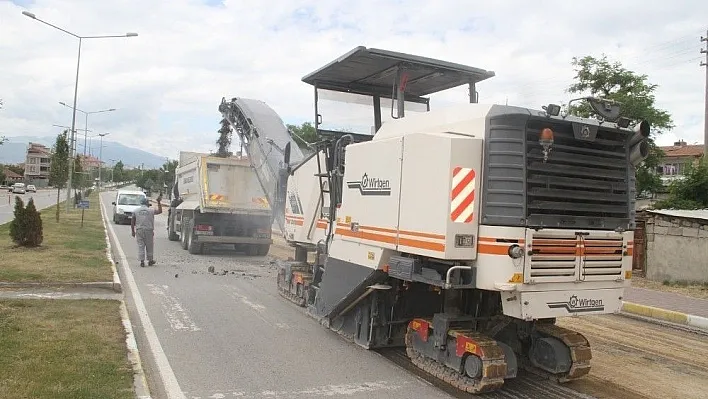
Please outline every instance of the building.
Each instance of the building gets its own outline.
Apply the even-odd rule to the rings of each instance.
[[[49,148],[41,144],[30,142],[27,148],[26,157],[24,168],[24,177],[27,183],[34,185],[37,187],[44,187],[48,186],[50,172],[51,152]]]
[[[681,281],[697,283],[708,283],[708,209],[704,210],[648,210],[637,215],[637,226],[634,237],[633,269],[645,275],[648,279],[656,281]]]
[[[82,170],[86,171],[97,170],[101,164],[101,161],[97,158],[93,156],[89,155],[79,155],[81,164]]]
[[[0,183],[4,184],[11,185],[17,182],[22,182],[23,180],[23,176],[14,172],[11,170],[7,168],[4,169],[4,174],[5,178],[3,182],[0,182]]]
[[[703,144],[697,145],[688,145],[685,141],[681,140],[676,142],[671,146],[659,147],[664,153],[664,157],[657,169],[657,173],[661,175],[662,180],[665,184],[677,179],[686,173],[688,165],[697,163],[700,158],[703,157],[704,149]]]

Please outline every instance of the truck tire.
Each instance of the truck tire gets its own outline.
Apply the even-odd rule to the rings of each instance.
[[[173,213],[168,220],[168,239],[171,241],[178,241],[180,240],[180,236],[178,235],[174,229],[174,220],[173,220],[175,216]]]
[[[258,245],[254,244],[246,244],[245,247],[245,252],[247,256],[257,256],[258,252]]]
[[[270,247],[270,245],[268,244],[260,244],[262,245],[258,245],[258,256],[265,256],[268,254]]]
[[[180,242],[182,249],[188,249],[188,229],[187,225],[183,223],[181,226]]]
[[[188,231],[187,243],[188,245],[188,252],[191,254],[201,254],[203,251],[203,244],[201,243],[195,242],[194,237],[193,223],[190,220],[190,225]]]

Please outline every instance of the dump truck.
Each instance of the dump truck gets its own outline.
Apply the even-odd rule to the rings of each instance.
[[[557,318],[620,312],[625,287],[630,286],[635,222],[635,169],[648,155],[649,123],[622,117],[621,105],[601,98],[581,98],[595,114],[591,119],[570,115],[554,103],[535,108],[479,103],[478,84],[494,76],[492,71],[431,58],[359,46],[301,79],[315,88],[315,125],[320,140],[310,144],[312,155],[291,157],[297,145],[292,136],[282,147],[282,158],[257,172],[260,182],[270,182],[263,191],[273,203],[283,203],[283,238],[295,249],[292,259],[278,262],[277,291],[286,299],[302,307],[321,324],[366,349],[399,347],[416,367],[463,391],[474,394],[497,390],[524,368],[540,378],[564,383],[588,376],[592,355],[589,341],[580,333],[555,324]],[[283,132],[269,107],[252,99],[222,99],[218,109],[246,145],[246,150],[262,158],[273,125],[279,137]],[[373,105],[373,126],[365,126],[359,133],[322,129],[321,99],[334,93],[360,98],[348,102]],[[469,103],[430,110],[430,94],[466,85]],[[423,104],[423,112],[408,112],[411,104]],[[383,121],[384,104],[391,104],[389,120]]]
[[[168,236],[171,241],[180,241],[181,247],[193,254],[202,254],[206,246],[229,244],[251,256],[266,256],[273,241],[271,237],[273,218],[273,214],[270,204],[264,196],[250,162],[245,158],[236,156],[224,157],[214,156],[209,154],[183,151],[180,155],[173,188],[173,197],[168,212]]]

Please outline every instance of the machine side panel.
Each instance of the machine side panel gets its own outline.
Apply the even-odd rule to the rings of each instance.
[[[482,216],[482,223],[490,225],[519,226],[525,226],[525,128],[529,116],[527,111],[519,109],[519,113],[504,114],[503,116],[495,115],[495,107],[492,108],[486,122],[487,126],[485,145],[485,153]]]
[[[482,139],[451,132],[412,134],[404,136],[402,181],[401,186],[401,204],[398,247],[398,251],[443,259],[473,259],[475,238],[477,234],[479,201],[479,187],[481,180],[481,169]]]
[[[385,248],[396,249],[398,241],[398,221],[400,198],[401,164],[403,139],[401,137],[388,140],[380,140],[354,144],[347,146],[346,165],[343,187],[342,204],[338,212],[339,223],[335,232],[345,240],[377,245]]]
[[[318,172],[317,158],[313,157],[305,163],[300,166],[288,180],[285,202],[285,230],[286,240],[309,244],[314,244],[325,237],[327,226],[327,220],[320,217],[322,205],[320,199],[319,179],[315,176]],[[329,207],[329,194],[324,192],[324,206]],[[324,165],[324,156],[321,152],[319,156],[322,165]]]

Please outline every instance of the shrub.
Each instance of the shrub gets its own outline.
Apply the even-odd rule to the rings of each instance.
[[[15,196],[14,219],[10,223],[9,229],[9,233],[13,242],[18,245],[22,245],[25,240],[25,236],[24,221],[25,219],[24,214],[25,210],[23,201],[19,196]]]
[[[33,199],[30,199],[25,210],[26,223],[28,227],[27,236],[27,246],[34,247],[41,245],[43,241],[43,227],[40,212],[36,208]]]
[[[23,202],[21,198],[15,197],[15,203],[14,218],[10,223],[10,234],[11,238],[16,245],[27,247],[35,247],[41,245],[43,238],[43,229],[41,216],[35,207],[33,199],[29,200],[26,207],[23,207]]]

